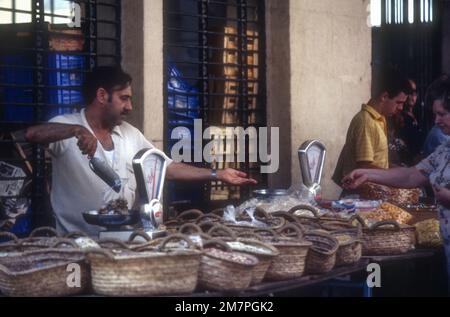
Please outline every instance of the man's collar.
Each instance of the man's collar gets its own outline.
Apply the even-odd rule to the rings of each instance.
[[[94,133],[88,122],[86,117],[85,108],[83,108],[80,113],[81,115],[82,121],[85,127],[93,134],[95,134]],[[121,130],[120,126],[115,126],[112,131],[113,134],[117,134],[119,137],[123,138],[123,134]]]
[[[362,110],[366,111],[376,120],[380,120],[384,121],[385,119],[386,118],[382,115],[371,106],[366,104],[363,104],[362,106]]]
[[[123,138],[123,136],[120,126],[119,127],[118,125],[114,127],[112,131],[112,133],[116,134],[120,137]]]

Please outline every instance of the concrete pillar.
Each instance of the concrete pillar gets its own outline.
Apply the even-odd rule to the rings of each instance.
[[[270,188],[288,188],[291,184],[291,119],[290,66],[289,15],[290,0],[266,0],[265,6],[266,16],[266,67],[267,71],[266,76],[267,98],[267,123],[268,127],[280,127],[280,164],[278,172],[274,174],[269,174],[268,180]]]
[[[148,1],[142,0],[122,1],[122,41],[123,67],[133,76],[133,101],[134,109],[129,122],[141,130],[148,139],[151,140],[156,147],[163,149],[163,61],[163,0],[154,0]]]
[[[361,104],[368,101],[370,94],[371,70],[371,28],[367,25],[369,0],[315,0],[295,0],[290,3],[290,14],[291,86],[291,136],[292,148],[291,155],[293,184],[299,184],[301,178],[298,166],[297,147],[307,139],[319,139],[327,146],[328,152],[323,178],[323,197],[336,198],[341,190],[331,180],[338,156],[345,141],[346,131],[353,116],[360,110]]]

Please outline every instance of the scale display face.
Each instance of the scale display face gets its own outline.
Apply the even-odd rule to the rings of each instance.
[[[319,179],[319,174],[321,162],[321,158],[323,151],[324,150],[315,144],[308,149],[307,154],[309,169],[311,178],[314,183],[317,183],[318,177]]]
[[[320,142],[316,140],[311,140],[303,143],[298,152],[302,177],[305,185],[310,188],[315,184],[319,185],[321,180],[326,152],[325,146]]]
[[[147,156],[143,162],[143,173],[145,185],[149,201],[155,199],[159,199],[160,190],[162,182],[162,174],[165,163],[165,159],[158,155],[153,153]]]

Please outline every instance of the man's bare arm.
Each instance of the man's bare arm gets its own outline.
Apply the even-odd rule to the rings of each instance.
[[[77,131],[84,127],[83,126],[58,123],[47,123],[40,125],[34,126],[27,128],[25,135],[26,141],[34,143],[47,144],[66,139],[76,136]]]
[[[215,180],[211,173],[211,169],[200,168],[194,167],[186,164],[173,162],[175,163],[170,164],[167,170],[166,178],[171,180],[186,181],[204,181]],[[254,185],[258,183],[255,179],[248,178],[246,173],[232,169],[228,168],[226,169],[217,171],[217,180],[219,180],[232,185]]]
[[[81,125],[76,125],[57,123],[47,123],[41,125],[33,126],[28,128],[25,133],[25,138],[27,142],[43,144],[47,144],[63,140],[74,137],[78,139],[77,144],[82,153],[91,157],[95,154],[97,144],[97,140],[91,132]]]

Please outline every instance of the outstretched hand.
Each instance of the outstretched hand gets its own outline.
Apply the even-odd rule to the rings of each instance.
[[[248,178],[246,173],[234,169],[228,168],[226,169],[217,171],[217,175],[219,180],[231,185],[253,185],[257,184],[257,181],[251,178]]]

